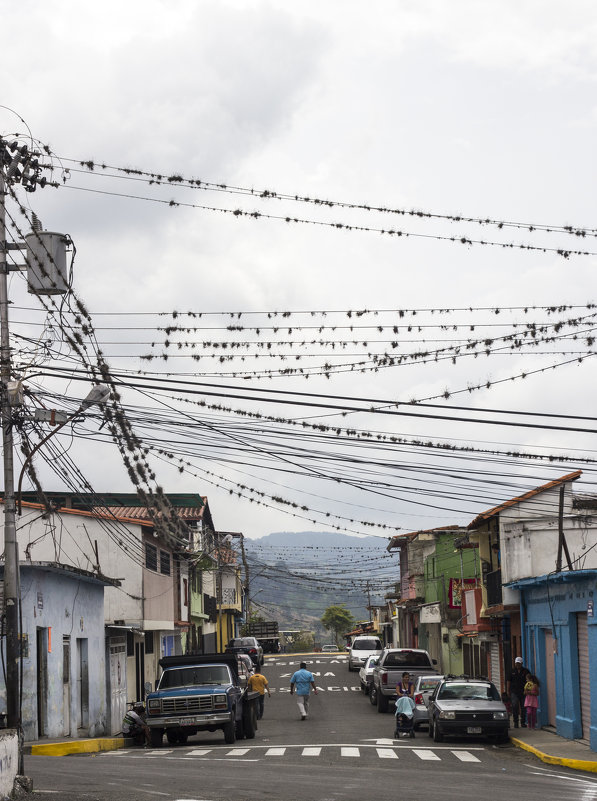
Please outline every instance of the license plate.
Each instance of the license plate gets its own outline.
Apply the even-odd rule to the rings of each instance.
[[[179,724],[181,726],[188,726],[193,725],[197,722],[195,717],[186,717],[180,719]]]
[[[467,733],[472,735],[475,734],[481,734],[482,732],[482,727],[467,727]]]

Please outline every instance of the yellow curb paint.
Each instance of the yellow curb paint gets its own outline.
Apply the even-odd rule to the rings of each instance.
[[[60,756],[78,753],[90,753],[104,751],[117,750],[125,747],[125,743],[123,739],[119,738],[99,738],[95,739],[79,740],[55,743],[35,744],[30,746],[30,755]]]
[[[523,741],[516,738],[511,737],[511,742],[517,746],[527,751],[532,753],[545,763],[555,765],[568,767],[574,769],[597,773],[597,761],[590,761],[551,756],[542,752]]]

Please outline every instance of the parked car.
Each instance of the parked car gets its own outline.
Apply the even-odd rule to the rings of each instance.
[[[495,736],[501,743],[508,740],[509,719],[507,710],[496,687],[488,680],[448,676],[441,681],[430,696],[428,708],[429,735],[436,742],[441,742],[446,735]]]
[[[327,644],[322,646],[322,653],[338,653],[339,649],[337,645],[331,644]]]
[[[356,636],[348,650],[348,671],[358,670],[364,665],[370,655],[378,655],[382,650],[382,644],[380,639],[374,635]]]
[[[415,730],[421,725],[428,725],[429,721],[428,716],[428,706],[429,698],[433,691],[445,676],[436,674],[434,675],[422,675],[417,677],[414,684],[414,697],[415,705],[414,720]]]
[[[421,649],[399,648],[387,648],[380,654],[378,664],[374,667],[372,685],[370,693],[371,704],[377,707],[378,712],[383,713],[388,711],[390,702],[394,702],[396,698],[396,685],[401,681],[403,672],[408,672],[411,680],[415,682],[419,675],[431,675],[437,672],[435,668],[437,660],[431,658],[428,652]]]
[[[255,666],[249,655],[244,653],[238,653],[237,656],[239,667],[244,666],[244,668],[247,672],[250,677],[255,671]]]
[[[247,636],[248,637],[235,638],[231,639],[225,649],[225,653],[242,654],[247,654],[251,659],[254,665],[258,668],[264,664],[263,649],[256,638]]]
[[[361,691],[366,695],[369,693],[372,681],[373,668],[377,664],[378,656],[373,655],[368,657],[364,665],[359,670],[360,683]]]

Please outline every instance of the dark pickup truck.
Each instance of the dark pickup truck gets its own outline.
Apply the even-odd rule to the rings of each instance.
[[[236,638],[231,639],[225,649],[226,654],[247,654],[253,662],[256,668],[261,667],[264,663],[263,648],[255,637],[251,636]]]
[[[257,693],[247,690],[246,677],[238,674],[245,668],[239,666],[236,654],[204,654],[164,657],[159,662],[162,672],[154,690],[146,695],[146,722],[150,729],[151,742],[154,747],[159,747],[162,743],[164,732],[169,743],[185,743],[188,737],[200,731],[210,731],[223,730],[225,742],[231,744],[244,737],[254,739],[257,726]]]

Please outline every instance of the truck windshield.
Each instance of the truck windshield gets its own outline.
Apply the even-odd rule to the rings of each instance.
[[[181,687],[190,687],[198,685],[219,685],[232,683],[227,666],[223,665],[208,665],[204,666],[193,666],[169,669],[164,672],[160,680],[159,689],[165,689]]]

